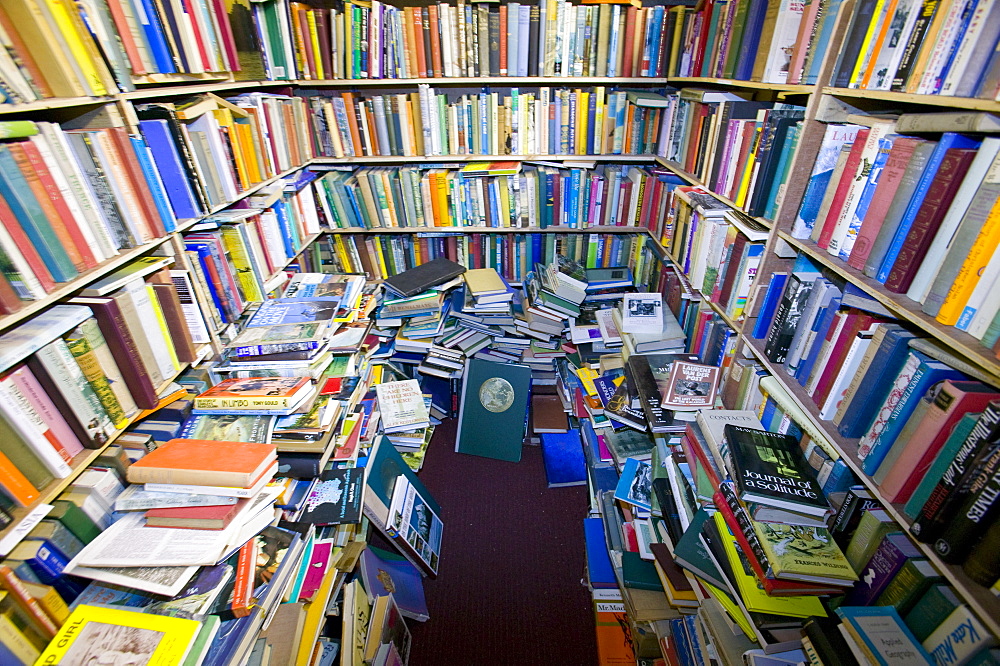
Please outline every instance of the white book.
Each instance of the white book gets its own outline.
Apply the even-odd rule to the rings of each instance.
[[[996,248],[968,299],[955,325],[960,330],[964,330],[972,334],[970,328],[973,321],[982,310],[984,315],[979,318],[977,329],[981,329],[980,338],[992,319],[992,315],[996,310],[996,304],[1000,302],[1000,292],[995,289],[995,285],[1000,279],[1000,248]]]
[[[39,459],[47,470],[56,478],[66,478],[72,474],[71,468],[44,435],[48,428],[42,421],[41,417],[19,390],[8,380],[0,382],[0,415],[15,431]]]
[[[803,16],[804,2],[790,0],[781,0],[768,55],[761,81],[768,83],[787,83],[791,54],[796,41],[799,27]]]
[[[865,354],[872,341],[873,329],[859,333],[853,341],[834,381],[820,412],[820,419],[831,420],[845,397],[845,393]]]
[[[903,55],[908,38],[918,17],[921,13],[922,0],[899,0],[893,20],[886,35],[881,49],[877,57],[872,76],[866,88],[872,90],[889,90]]]

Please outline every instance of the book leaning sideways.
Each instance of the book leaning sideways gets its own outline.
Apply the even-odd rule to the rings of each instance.
[[[201,627],[201,623],[195,620],[82,604],[75,609],[35,663],[41,665],[82,666],[88,664],[125,663],[152,666],[165,666],[183,663]]]

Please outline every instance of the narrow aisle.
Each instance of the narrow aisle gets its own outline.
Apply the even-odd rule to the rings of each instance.
[[[586,486],[547,489],[540,447],[525,447],[519,464],[454,453],[455,418],[438,426],[419,477],[442,506],[444,537],[439,578],[424,583],[431,619],[425,623],[409,622],[413,638],[410,666],[440,666],[488,664],[495,666],[593,666],[596,662],[594,623],[589,593],[581,583],[584,573],[584,546],[582,522],[588,508]]]

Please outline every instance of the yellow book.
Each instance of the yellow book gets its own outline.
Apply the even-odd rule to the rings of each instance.
[[[151,284],[147,284],[146,288],[151,305],[155,313],[157,325],[163,337],[166,342],[165,347],[174,369],[172,374],[176,374],[181,368],[170,334],[166,321],[158,300]]]
[[[0,640],[22,664],[33,664],[40,654],[40,650],[29,640],[8,614],[0,613]]]
[[[448,193],[447,172],[442,169],[435,171],[434,177],[431,181],[434,213],[434,226],[452,226],[453,222],[450,220],[449,209]]]
[[[306,14],[307,24],[309,35],[308,34],[309,43],[306,47],[311,49],[314,55],[316,78],[320,80],[327,78],[328,73],[325,71],[321,55],[322,51],[320,45],[314,9],[309,9]]]
[[[905,92],[915,93],[919,87],[926,66],[934,51],[938,48],[937,37],[948,15],[955,0],[941,0],[934,15],[933,20],[925,33],[919,52],[905,84]]]
[[[334,240],[335,249],[343,267],[347,270],[353,271],[353,267],[350,261],[344,244],[343,237],[338,234],[333,234],[332,236]]]
[[[374,248],[374,258],[378,266],[382,278],[389,277],[390,274],[387,268],[383,251],[382,246],[378,239],[371,239],[371,247]]]
[[[68,49],[72,64],[79,68],[83,82],[90,90],[92,95],[102,96],[108,94],[115,89],[113,80],[101,61],[93,43],[83,30],[82,22],[74,6],[67,7],[64,0],[38,0],[43,14],[48,13],[53,23],[53,27],[62,38]]]
[[[254,140],[253,127],[250,120],[240,119],[234,119],[234,128],[237,140],[239,141],[248,170],[248,174],[251,184],[256,184],[262,182],[265,178],[257,147]]]
[[[577,96],[577,135],[575,138],[575,154],[586,154],[587,150],[588,124],[589,117],[588,110],[589,101],[591,93],[585,92],[580,92]]]
[[[595,96],[595,114],[594,125],[590,130],[594,138],[594,145],[593,149],[595,154],[604,154],[604,135],[605,103],[605,88],[602,86],[596,86],[592,94]]]
[[[510,216],[510,204],[508,188],[508,176],[498,176],[500,218],[499,226],[504,227],[511,227]]]
[[[739,206],[743,206],[745,202],[754,170],[757,155],[759,150],[762,131],[762,127],[759,123],[754,132],[750,153],[747,158],[743,174],[741,176],[739,185],[734,202]]]
[[[856,87],[863,74],[868,61],[867,56],[881,21],[875,19],[879,17],[884,17],[884,13],[886,6],[886,0],[877,0],[872,16],[874,18],[869,23],[856,61],[852,70],[852,73],[848,83],[849,87]]]
[[[755,577],[745,556],[741,551],[721,512],[717,511],[713,517],[721,537],[741,597],[748,611],[777,614],[804,618],[813,615],[824,615],[823,606],[819,597],[810,595],[773,597],[769,595],[763,590]]]
[[[236,164],[236,172],[240,183],[240,187],[244,190],[250,186],[251,182],[249,175],[249,170],[239,138],[235,129],[235,123],[231,113],[227,108],[217,108],[211,111],[220,127],[224,129],[225,134],[229,137],[229,143],[232,149],[233,157]]]
[[[46,19],[41,8],[36,0],[11,0],[0,5],[12,24],[17,26],[17,30],[32,58],[37,64],[52,94],[57,97],[68,97],[85,96],[90,94],[88,87],[79,79],[64,47],[65,41],[57,36],[56,32]]]
[[[971,248],[936,317],[937,321],[946,325],[954,325],[958,320],[970,296],[978,283],[984,269],[1000,241],[1000,199],[993,206]]]
[[[854,87],[858,87],[863,89],[867,88],[871,79],[887,34],[893,22],[893,19],[896,12],[897,0],[889,0],[888,6],[880,27],[876,36],[870,53],[867,61],[867,65],[861,75],[860,81],[854,81]]]
[[[703,580],[702,579],[701,583],[711,596],[716,599],[726,612],[737,624],[746,636],[752,641],[758,641],[749,620],[739,607],[726,592]]]
[[[139,663],[149,666],[172,666],[183,662],[201,627],[201,623],[190,619],[149,614],[134,611],[92,606],[82,604],[73,611],[67,621],[39,658],[39,664]]]

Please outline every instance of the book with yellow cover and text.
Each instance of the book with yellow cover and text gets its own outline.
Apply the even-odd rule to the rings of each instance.
[[[93,663],[132,663],[150,666],[182,664],[202,624],[195,620],[92,606],[83,604],[76,608],[36,662],[40,665],[81,666]],[[121,661],[108,661],[113,655]]]

